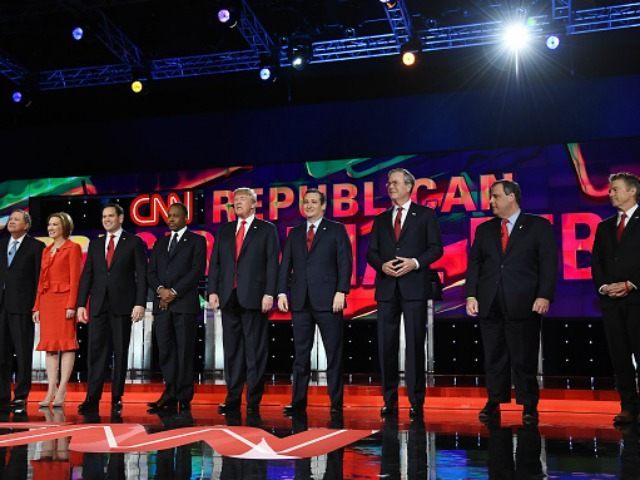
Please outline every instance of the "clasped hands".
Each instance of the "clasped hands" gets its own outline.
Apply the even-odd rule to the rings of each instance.
[[[382,272],[389,276],[397,278],[405,275],[411,271],[417,269],[417,265],[413,258],[397,257],[382,264]]]
[[[628,282],[624,281],[625,282],[617,282],[605,285],[601,289],[601,293],[611,298],[621,298],[627,296],[631,290],[628,285]]]
[[[176,293],[170,289],[165,287],[159,287],[157,296],[160,300],[159,305],[160,310],[167,310],[170,303],[174,301],[177,297]]]

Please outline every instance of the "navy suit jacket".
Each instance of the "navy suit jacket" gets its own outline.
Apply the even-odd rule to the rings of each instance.
[[[242,308],[260,310],[263,296],[270,295],[275,297],[278,266],[279,242],[276,227],[272,223],[255,218],[245,235],[237,265],[237,297]],[[216,236],[213,250],[211,255],[208,280],[208,294],[214,293],[218,295],[221,307],[225,307],[230,298],[233,288],[235,268],[235,236],[237,221],[233,221],[220,226]]]
[[[398,240],[395,238],[392,219],[393,207],[375,217],[370,239],[367,255],[367,261],[376,271],[376,289],[375,298],[379,301],[390,301],[395,294],[396,286],[400,288],[404,299],[409,300],[425,300],[433,297],[430,265],[441,257],[443,253],[443,248],[440,230],[435,213],[432,209],[415,203],[411,203]],[[399,278],[388,276],[382,272],[382,264],[397,257],[416,258],[421,267]]]
[[[154,294],[154,313],[160,313],[159,300],[155,294],[159,286],[175,290],[179,296],[169,304],[169,311],[185,314],[197,314],[200,310],[200,305],[197,287],[205,272],[206,266],[206,240],[201,236],[187,230],[178,243],[173,254],[169,256],[168,249],[171,235],[158,239],[154,245],[149,263],[148,274],[148,283]]]
[[[307,236],[307,221],[292,229],[285,244],[279,271],[278,282],[278,293],[286,293],[288,285],[291,290],[291,308],[295,311],[303,310],[308,295],[311,308],[318,311],[331,311],[334,297],[336,292],[348,293],[350,289],[350,283],[352,271],[352,250],[345,227],[340,223],[323,218],[318,227],[310,250],[307,250],[306,240]]]
[[[476,297],[479,304],[479,318],[487,317],[501,284],[508,316],[515,318],[529,318],[532,314],[532,307],[536,298],[543,298],[553,301],[557,271],[557,249],[552,228],[549,221],[539,216],[521,213],[518,218],[509,237],[506,252],[502,252],[500,235],[501,227],[501,219],[496,217],[478,226],[470,254],[466,278],[466,297]]]
[[[7,266],[7,255],[10,237],[0,238],[0,302],[8,313],[30,315],[34,305],[39,278],[42,252],[45,247],[44,243],[26,234],[15,255],[11,266]]]
[[[603,221],[598,225],[592,252],[592,276],[597,289],[606,284],[627,281],[631,282],[640,289],[640,208],[637,208],[633,216],[629,219],[619,243],[616,238],[616,232],[617,214]],[[599,295],[601,305],[603,309],[623,303],[631,303],[636,304],[640,303],[640,290],[633,290],[625,297],[613,299],[605,295]]]
[[[135,305],[146,307],[147,289],[147,259],[143,242],[139,237],[122,231],[113,255],[111,266],[107,267],[105,251],[105,245],[109,235],[102,235],[90,242],[87,255],[80,282],[77,303],[78,307],[85,307],[88,297],[91,315],[97,315],[101,311],[105,298],[109,299],[110,310],[119,315],[129,315]]]

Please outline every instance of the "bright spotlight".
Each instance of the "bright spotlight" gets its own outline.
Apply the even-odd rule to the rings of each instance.
[[[528,45],[530,38],[530,32],[526,25],[519,23],[515,23],[506,26],[503,35],[503,43],[506,48],[514,52],[520,51]]]
[[[415,65],[416,61],[416,54],[413,52],[408,51],[402,54],[402,63],[406,66],[411,66]]]
[[[415,65],[418,59],[418,55],[421,49],[420,43],[414,39],[402,45],[400,52],[402,63],[407,67],[411,67]]]
[[[299,71],[304,69],[309,62],[311,58],[311,49],[309,45],[305,43],[294,45],[289,49],[288,57],[292,67]]]
[[[217,17],[218,21],[224,25],[228,26],[229,28],[233,28],[237,25],[238,21],[238,16],[234,7],[225,5],[219,9],[217,13]]]
[[[141,80],[137,79],[133,81],[132,81],[130,85],[132,92],[137,94],[143,91],[143,83]]]
[[[546,39],[546,47],[551,50],[555,50],[559,47],[560,43],[560,38],[556,35],[549,35]]]
[[[273,74],[271,69],[269,66],[265,66],[260,69],[259,74],[261,80],[266,81],[270,80],[271,79]]]
[[[12,101],[17,104],[18,103],[19,103],[23,100],[23,96],[22,92],[18,91],[14,91],[12,94]]]
[[[82,28],[83,27],[77,27],[73,28],[72,32],[72,36],[74,40],[78,41],[82,40],[83,36],[84,36],[84,32]]]

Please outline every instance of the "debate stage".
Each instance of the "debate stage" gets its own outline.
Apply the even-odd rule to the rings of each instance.
[[[326,479],[411,478],[442,479],[482,478],[636,478],[640,473],[640,446],[637,426],[615,429],[611,422],[619,407],[616,392],[605,387],[607,379],[545,379],[546,383],[558,387],[541,389],[539,427],[522,427],[521,408],[514,404],[504,406],[500,424],[482,425],[476,415],[485,402],[485,393],[478,377],[430,377],[423,421],[410,420],[406,397],[402,396],[398,416],[382,420],[379,415],[381,399],[379,386],[368,377],[353,377],[345,387],[345,407],[342,417],[331,414],[323,380],[316,378],[311,387],[307,415],[291,418],[283,416],[281,407],[289,402],[291,390],[287,377],[271,377],[258,415],[247,415],[244,404],[239,416],[223,416],[217,413],[217,405],[224,400],[225,387],[218,379],[198,384],[190,413],[153,415],[146,412],[146,402],[157,399],[163,387],[159,382],[128,383],[121,417],[110,417],[110,397],[107,386],[98,416],[84,417],[77,414],[77,406],[84,398],[84,383],[75,383],[71,386],[64,409],[41,409],[36,403],[44,397],[46,385],[35,383],[26,414],[4,415],[3,422],[29,422],[31,427],[42,427],[41,422],[76,427],[80,424],[100,424],[99,429],[114,427],[115,439],[106,436],[109,449],[91,453],[89,437],[73,433],[71,443],[60,439],[7,448],[4,455],[4,478],[51,478],[41,459],[52,455],[61,459],[55,462],[45,461],[45,466],[59,468],[65,478],[159,478]],[[144,438],[169,430],[172,443],[135,448],[117,449],[128,440],[123,430],[142,424]],[[360,439],[334,451],[330,440],[307,458],[294,458],[293,450],[324,441],[341,430],[362,435]],[[267,444],[274,446],[281,440],[290,440],[287,449],[261,448],[255,440],[256,431],[263,433]],[[226,436],[206,440],[204,436],[179,439],[186,432],[223,431]],[[565,388],[586,383],[594,388]],[[296,434],[309,430],[308,436],[297,440]],[[19,430],[2,430],[11,434]],[[254,447],[250,455],[247,445]]]

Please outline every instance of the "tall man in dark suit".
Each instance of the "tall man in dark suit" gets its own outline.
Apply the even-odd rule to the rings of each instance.
[[[277,231],[273,224],[255,217],[257,195],[251,188],[239,188],[234,191],[234,209],[237,219],[221,226],[217,232],[210,262],[208,282],[209,303],[213,310],[222,309],[223,344],[225,365],[224,372],[227,391],[225,402],[219,405],[218,411],[223,414],[238,412],[245,380],[247,384],[247,412],[254,414],[258,412],[264,388],[264,377],[268,353],[267,326],[267,314],[272,307],[276,289],[279,247]]]
[[[82,323],[88,323],[88,381],[86,399],[78,408],[79,413],[97,412],[102,392],[110,356],[113,351],[113,369],[111,403],[113,413],[119,413],[122,408],[122,400],[126,375],[132,322],[136,322],[144,318],[147,292],[147,261],[144,244],[140,238],[123,230],[124,212],[119,204],[107,204],[102,211],[102,224],[106,233],[90,243],[80,283],[77,304],[77,320]],[[85,309],[89,298],[89,312]]]
[[[278,276],[278,308],[285,313],[290,309],[286,293],[290,285],[295,355],[293,367],[293,388],[291,404],[284,408],[284,413],[289,415],[305,411],[307,403],[307,391],[310,375],[310,357],[316,324],[319,328],[327,356],[327,379],[332,413],[342,412],[343,402],[342,356],[343,348],[343,311],[349,290],[352,270],[352,258],[351,247],[346,230],[342,224],[324,218],[326,199],[325,194],[316,189],[308,189],[303,198],[303,207],[306,221],[291,230],[284,248]]]
[[[165,381],[165,390],[158,401],[149,403],[150,410],[173,410],[178,402],[181,411],[189,412],[194,392],[193,377],[197,316],[201,312],[197,287],[206,269],[206,242],[203,237],[188,230],[186,225],[188,212],[183,204],[175,203],[169,208],[167,223],[172,235],[157,240],[153,248],[148,269],[148,285],[156,295],[153,312],[154,316],[153,332],[157,341],[160,367]]]
[[[22,210],[15,210],[11,213],[6,227],[11,237],[0,239],[0,407],[11,407],[16,410],[24,410],[31,385],[32,363],[32,354],[34,346],[34,325],[31,317],[39,276],[42,252],[45,245],[27,234],[32,222],[30,215]],[[10,402],[10,389],[12,362],[12,351],[16,354],[17,365],[14,399]]]
[[[636,369],[632,362],[632,354],[635,358],[636,364],[640,363],[640,272],[640,210],[637,205],[640,192],[640,179],[634,174],[623,172],[609,176],[609,196],[612,206],[617,209],[617,214],[599,223],[596,233],[592,254],[592,276],[599,295],[603,316],[603,322],[616,381],[616,385],[621,401],[621,411],[614,419],[614,423],[619,424],[636,422],[640,409],[640,397],[636,384]]]
[[[410,412],[411,417],[422,417],[426,384],[425,373],[425,345],[428,301],[431,296],[431,278],[429,266],[443,255],[441,235],[435,212],[431,209],[412,202],[411,195],[415,182],[414,176],[407,169],[397,168],[388,172],[387,191],[394,206],[375,217],[366,260],[376,271],[376,284],[378,346],[381,368],[384,403],[381,414],[385,416],[397,413],[398,391],[398,361],[400,317],[404,316],[406,347],[405,379],[411,407]]]
[[[538,420],[537,406],[539,397],[539,389],[536,377],[541,325],[541,316],[547,313],[554,294],[557,269],[557,249],[551,224],[546,219],[521,212],[521,191],[518,183],[507,180],[499,180],[492,185],[490,191],[490,204],[495,218],[480,225],[477,229],[470,256],[466,278],[466,309],[468,316],[479,317],[484,351],[488,401],[479,416],[482,422],[499,417],[499,404],[511,400],[511,370],[514,378],[517,404],[524,405],[523,424],[535,424]]]

